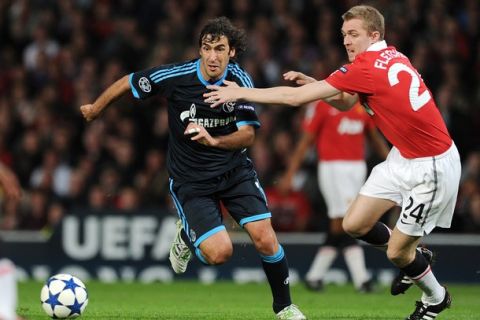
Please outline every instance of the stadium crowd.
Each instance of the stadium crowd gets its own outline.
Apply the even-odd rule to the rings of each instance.
[[[152,99],[141,102],[123,98],[100,119],[87,125],[80,115],[79,106],[92,101],[106,86],[125,74],[151,66],[195,58],[199,49],[192,40],[207,19],[224,15],[248,32],[250,47],[238,61],[251,75],[257,87],[273,86],[282,83],[282,73],[289,70],[298,70],[318,78],[325,77],[347,60],[340,33],[341,13],[359,1],[304,0],[300,1],[274,0],[221,1],[217,0],[154,1],[114,0],[5,0],[0,3],[0,160],[15,171],[25,192],[21,202],[5,201],[1,196],[0,230],[49,230],[66,214],[75,210],[130,212],[143,209],[173,210],[168,193],[168,175],[165,168],[165,153],[168,136],[168,120],[164,100]],[[386,16],[387,42],[408,55],[430,88],[461,154],[463,167],[462,179],[452,231],[480,233],[480,48],[480,3],[476,0],[443,1],[390,1],[370,1]],[[262,126],[257,132],[255,144],[249,151],[259,176],[269,195],[277,230],[316,231],[322,228],[325,211],[315,180],[316,161],[314,153],[308,158],[296,180],[298,192],[288,196],[288,206],[284,206],[285,197],[278,196],[274,185],[284,171],[299,135],[303,109],[259,106],[257,110]],[[379,161],[369,156],[370,165]]]

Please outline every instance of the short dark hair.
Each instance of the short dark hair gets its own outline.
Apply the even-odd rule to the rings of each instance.
[[[201,47],[203,41],[206,36],[210,35],[212,41],[217,41],[221,36],[225,36],[228,40],[229,46],[235,49],[236,55],[237,56],[245,51],[247,47],[247,37],[245,31],[242,29],[235,27],[228,18],[222,16],[208,21],[201,31],[199,38],[199,46]]]

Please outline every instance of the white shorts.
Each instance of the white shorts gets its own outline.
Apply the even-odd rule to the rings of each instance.
[[[343,218],[345,215],[350,205],[356,197],[366,178],[367,168],[365,161],[321,161],[318,165],[318,173],[319,187],[325,201],[329,218]]]
[[[397,222],[396,226],[402,233],[412,236],[423,236],[429,234],[435,227],[450,228],[457,196],[461,172],[461,166],[459,154],[454,143],[445,153],[432,157],[409,159],[402,157],[397,148],[392,148],[386,160],[375,167],[365,184],[360,190],[360,194],[367,196],[392,200],[402,207],[402,211]]]

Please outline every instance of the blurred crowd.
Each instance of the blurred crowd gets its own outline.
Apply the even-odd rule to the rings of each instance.
[[[289,70],[298,70],[321,79],[345,62],[346,57],[340,36],[341,14],[358,1],[297,0],[254,0],[231,1],[209,0],[142,0],[2,0],[0,7],[0,160],[16,172],[25,194],[19,203],[5,202],[1,196],[0,229],[49,230],[69,212],[116,210],[120,212],[134,212],[147,208],[165,212],[173,210],[168,193],[168,175],[165,168],[165,153],[168,134],[166,103],[161,97],[139,102],[131,97],[120,99],[100,119],[88,124],[80,117],[79,106],[93,101],[103,89],[125,74],[157,65],[195,58],[198,53],[198,33],[207,19],[225,15],[248,33],[250,44],[248,50],[238,61],[251,75],[257,87],[283,84],[282,73]],[[476,0],[419,0],[391,1],[365,1],[375,6],[386,16],[386,41],[409,56],[431,90],[462,156],[463,175],[452,231],[480,233],[480,33],[480,2]],[[316,159],[313,149],[296,180],[296,193],[280,197],[274,186],[284,171],[299,135],[304,108],[257,107],[262,126],[258,131],[255,144],[249,151],[262,183],[271,198],[277,229],[288,231],[316,231],[321,229],[325,211],[315,179]],[[378,162],[367,152],[370,166]]]

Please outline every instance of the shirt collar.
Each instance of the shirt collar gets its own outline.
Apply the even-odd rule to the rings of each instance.
[[[383,40],[372,44],[368,47],[366,51],[379,51],[383,49],[387,48],[387,45],[385,40]]]

